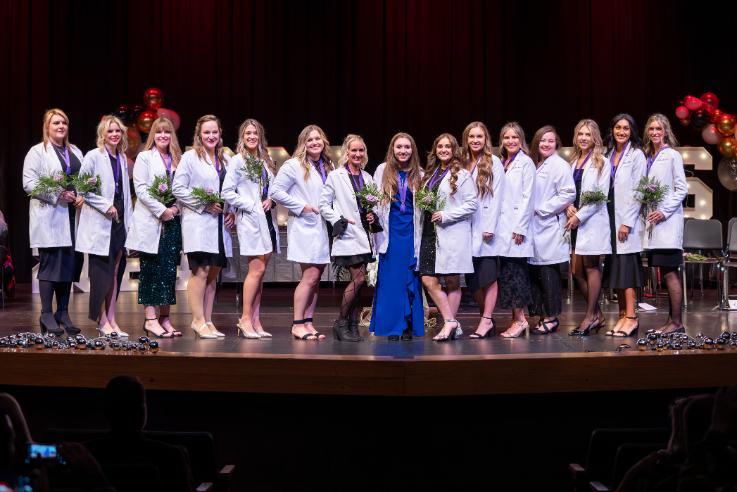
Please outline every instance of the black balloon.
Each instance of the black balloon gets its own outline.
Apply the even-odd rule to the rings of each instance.
[[[710,115],[707,110],[699,109],[700,110],[693,111],[691,115],[691,121],[696,128],[700,129],[710,122]]]

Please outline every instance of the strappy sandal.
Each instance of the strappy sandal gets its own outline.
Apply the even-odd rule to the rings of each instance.
[[[323,340],[327,337],[325,335],[316,330],[310,334],[314,335],[317,340]],[[308,323],[312,324],[313,322],[313,317],[303,319],[304,323]],[[313,328],[314,330],[314,325]]]
[[[630,332],[626,332],[622,330],[615,330],[611,336],[620,338],[637,336],[639,329],[639,320],[635,326]],[[638,316],[631,317],[629,316],[624,316],[628,319],[637,320]]]
[[[297,335],[292,331],[292,334],[295,339],[300,340],[317,340],[317,338],[314,333],[308,332],[300,336]],[[292,330],[293,330],[294,326],[299,325],[305,325],[304,324],[306,320],[302,319],[303,320],[294,320],[292,326]]]
[[[553,333],[557,331],[559,326],[559,321],[557,317],[552,320],[546,321],[541,319],[536,327],[531,330],[531,333],[538,335],[545,335]],[[552,324],[552,328],[548,326]]]
[[[474,339],[476,340],[485,338],[489,338],[496,335],[496,325],[492,317],[480,316],[484,319],[488,319],[491,321],[491,325],[484,335],[477,332],[472,333],[469,337],[470,339]]]

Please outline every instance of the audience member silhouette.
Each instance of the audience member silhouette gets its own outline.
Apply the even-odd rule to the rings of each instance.
[[[147,411],[145,391],[142,384],[137,378],[126,376],[119,376],[110,380],[104,392],[104,411],[109,423],[109,431],[108,436],[85,443],[87,447],[104,468],[108,466],[137,465],[155,465],[158,470],[162,486],[161,490],[176,492],[193,490],[193,482],[186,452],[183,448],[145,437],[143,433],[147,418]],[[145,490],[146,476],[141,476],[140,485],[136,490]]]

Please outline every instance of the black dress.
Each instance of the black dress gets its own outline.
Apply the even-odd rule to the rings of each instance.
[[[420,275],[431,276],[438,276],[435,272],[437,240],[436,225],[431,221],[433,212],[423,211],[423,223],[419,257],[419,271]],[[442,182],[442,178],[435,181],[431,189],[436,192]],[[453,273],[445,273],[441,275],[456,275]]]
[[[227,267],[227,258],[225,252],[223,237],[224,231],[224,215],[221,213],[218,217],[218,253],[199,252],[201,251],[187,253],[187,257],[190,270],[194,272],[197,268],[213,266],[223,268]],[[225,167],[221,166],[219,173],[219,192],[222,192],[222,188],[226,172]]]
[[[373,250],[369,252],[360,254],[344,256],[337,256],[333,258],[333,262],[336,266],[343,267],[347,267],[362,264],[367,264],[374,261]],[[371,240],[369,230],[369,225],[366,216],[366,211],[362,209],[360,201],[357,196],[356,199],[357,204],[360,215],[361,224],[367,236],[370,249],[371,247]],[[354,193],[360,192],[358,185],[354,179],[350,179]]]
[[[644,285],[644,279],[642,268],[641,256],[639,252],[623,254],[617,254],[617,248],[618,242],[616,225],[615,206],[614,179],[614,173],[616,173],[616,167],[613,167],[613,174],[609,191],[607,207],[609,216],[610,228],[610,238],[612,250],[612,254],[605,256],[603,281],[601,285],[605,288],[616,289],[639,288]]]
[[[70,230],[72,246],[60,247],[38,248],[40,262],[37,276],[38,280],[57,282],[79,282],[85,254],[75,251],[75,243],[76,237],[75,230],[77,210],[71,202],[67,204],[69,214]],[[69,150],[70,166],[70,174],[77,174],[81,167],[81,163],[75,154]],[[58,148],[53,145],[61,166],[61,170],[66,172],[66,164]],[[74,191],[73,186],[69,186],[67,191]]]
[[[113,172],[115,183],[115,190],[113,205],[117,212],[118,220],[111,221],[111,228],[109,246],[109,251],[107,256],[89,254],[89,269],[90,285],[89,308],[89,319],[98,320],[100,316],[100,309],[107,294],[113,285],[113,281],[117,282],[117,292],[124,276],[126,261],[125,245],[126,239],[125,206],[123,191],[123,179],[128,179],[120,168],[116,159],[110,155],[111,168],[118,170]],[[113,278],[116,265],[116,258],[120,252],[117,277]]]
[[[582,186],[583,166],[579,169],[574,169],[573,175],[576,191],[576,195],[575,200],[573,205],[577,209],[579,208],[581,191]],[[577,227],[576,229],[572,229],[570,234],[571,240],[571,250],[575,252],[575,248],[577,235]]]

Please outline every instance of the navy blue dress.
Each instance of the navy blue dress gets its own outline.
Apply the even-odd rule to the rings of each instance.
[[[419,275],[415,270],[417,262],[414,251],[413,196],[411,191],[407,189],[405,212],[400,211],[399,193],[395,194],[395,199],[392,203],[389,216],[389,241],[386,253],[379,255],[378,275],[370,325],[370,331],[379,336],[400,336],[406,328],[411,326],[413,336],[424,336],[424,315]],[[406,178],[406,172],[399,172]]]

